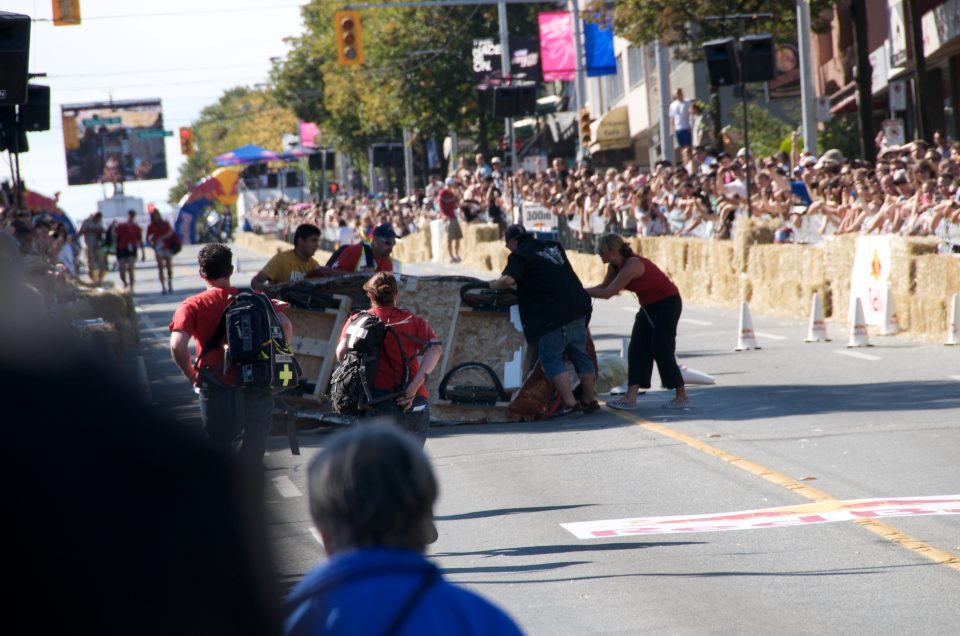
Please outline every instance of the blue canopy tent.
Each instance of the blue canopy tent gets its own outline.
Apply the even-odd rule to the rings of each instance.
[[[265,149],[257,145],[249,144],[218,156],[214,158],[214,162],[218,166],[238,165],[276,161],[280,159],[279,153]]]

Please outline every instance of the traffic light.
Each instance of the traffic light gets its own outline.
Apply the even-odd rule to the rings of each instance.
[[[364,59],[362,43],[361,23],[359,13],[355,11],[338,11],[334,13],[334,18],[339,65],[351,66],[363,63]]]
[[[582,146],[587,146],[592,143],[591,132],[591,124],[592,120],[588,108],[582,108],[580,112],[580,129],[582,142]]]
[[[191,127],[180,127],[179,133],[181,152],[184,156],[192,156],[195,151],[194,141],[192,129]]]
[[[53,22],[54,26],[78,25],[81,24],[80,8],[80,4],[79,0],[53,0],[52,4],[53,10]]]

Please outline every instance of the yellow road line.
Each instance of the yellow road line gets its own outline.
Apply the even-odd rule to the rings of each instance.
[[[635,423],[642,427],[680,442],[735,466],[745,471],[786,489],[790,490],[804,498],[815,502],[826,501],[836,501],[835,497],[781,473],[714,447],[700,440],[663,425],[650,422],[641,418],[617,411],[616,415]],[[925,543],[888,525],[875,520],[864,519],[852,521],[888,541],[898,545],[930,560],[960,572],[960,557]]]

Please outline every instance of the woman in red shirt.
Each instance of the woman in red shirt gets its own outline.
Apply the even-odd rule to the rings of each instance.
[[[154,248],[157,262],[162,294],[172,293],[172,262],[178,238],[170,223],[163,219],[159,212],[154,207],[150,212],[150,222],[146,234],[147,242]],[[166,282],[163,276],[166,269]]]
[[[442,346],[437,336],[426,320],[395,305],[400,291],[395,275],[391,272],[378,272],[368,279],[363,288],[371,302],[371,307],[367,312],[375,315],[385,324],[391,327],[399,338],[394,338],[388,334],[383,343],[373,381],[372,394],[376,398],[403,391],[395,400],[395,406],[386,401],[377,405],[378,410],[393,415],[396,423],[418,436],[421,444],[425,443],[429,420],[428,394],[425,385],[428,374],[434,370],[442,354]],[[351,319],[343,327],[336,351],[338,361],[342,361],[346,353]],[[405,387],[400,386],[403,376],[402,366],[406,359],[408,383]]]
[[[683,379],[675,358],[677,325],[682,311],[682,300],[676,285],[652,261],[634,253],[631,248],[618,234],[607,234],[600,238],[597,251],[603,263],[607,264],[607,272],[601,285],[585,289],[589,296],[596,298],[610,298],[625,289],[636,293],[641,308],[635,318],[628,351],[628,390],[623,399],[606,403],[611,409],[634,410],[637,406],[636,399],[640,389],[649,390],[654,360],[657,365],[662,384],[666,388],[676,389],[676,397],[662,406],[668,409],[684,409],[690,406]]]

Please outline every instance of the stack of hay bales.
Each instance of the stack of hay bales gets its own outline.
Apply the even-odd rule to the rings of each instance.
[[[947,332],[950,311],[949,302],[954,293],[960,292],[960,258],[936,254],[937,239],[911,239],[906,245],[910,266],[910,276],[906,285],[899,284],[893,287],[894,303],[901,329],[939,336]],[[904,257],[903,248],[894,248],[894,259]]]
[[[76,284],[61,296],[61,303],[56,315],[57,319],[69,324],[76,321],[91,320],[99,318],[103,320],[103,324],[85,326],[80,330],[84,337],[90,339],[97,348],[118,359],[124,349],[139,345],[139,327],[133,299],[127,290],[102,289]]]

